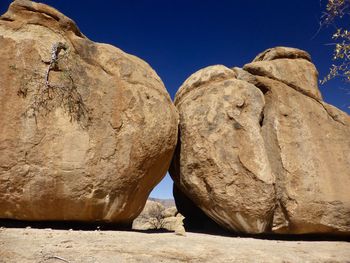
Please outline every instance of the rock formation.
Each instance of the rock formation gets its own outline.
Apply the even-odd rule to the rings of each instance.
[[[8,11],[0,19],[0,218],[27,220],[61,220],[102,221],[118,223],[130,223],[142,210],[150,191],[160,181],[167,171],[177,140],[178,115],[161,80],[147,63],[110,45],[94,43],[83,35],[73,21],[49,6],[25,0],[16,0],[10,6]]]
[[[136,230],[151,230],[162,229],[170,231],[174,231],[176,233],[181,235],[185,235],[185,230],[183,225],[183,221],[184,217],[177,211],[176,207],[170,207],[166,208],[160,203],[151,200],[147,200],[146,204],[144,209],[138,217],[133,221],[132,228]]]
[[[310,54],[294,48],[277,47],[261,53],[250,63],[243,67],[230,69],[221,65],[208,67],[191,75],[180,88],[176,95],[175,104],[180,114],[180,138],[170,171],[177,187],[213,220],[228,230],[249,233],[265,233],[269,232],[297,234],[310,233],[325,233],[350,234],[350,197],[348,187],[350,183],[350,119],[348,115],[323,101],[317,83],[317,70],[311,62]]]

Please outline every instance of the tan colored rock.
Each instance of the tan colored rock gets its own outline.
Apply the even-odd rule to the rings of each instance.
[[[253,62],[262,61],[269,61],[279,59],[287,59],[285,58],[294,59],[298,59],[296,58],[304,59],[311,62],[311,56],[306,52],[302,50],[296,48],[284,47],[275,47],[266,50],[257,55],[253,61]]]
[[[180,88],[176,102],[180,115],[180,141],[172,164],[171,174],[178,188],[210,217],[226,229],[251,233],[270,232],[294,234],[315,233],[350,234],[350,197],[348,187],[350,183],[350,117],[345,113],[323,102],[317,84],[317,72],[306,52],[295,49],[279,47],[265,51],[251,63],[244,66],[244,70],[233,67],[233,75],[225,69],[225,76],[218,79],[192,82],[188,80],[184,83],[205,83],[195,86]],[[260,223],[261,228],[254,227],[254,220]],[[182,96],[187,88],[189,91],[186,96]],[[192,76],[204,76],[203,72]],[[209,66],[204,71],[211,71]],[[181,202],[175,202],[181,206]]]
[[[173,231],[177,234],[186,236],[185,235],[185,229],[183,225],[183,222],[184,216],[179,213],[175,216],[173,216],[164,218],[163,224],[163,228],[169,230],[169,231]]]
[[[233,71],[226,67],[222,65],[213,65],[215,66],[208,67],[198,71],[190,76],[183,84],[179,89],[177,92],[175,99],[175,104],[178,103],[181,98],[186,96],[188,94],[193,90],[201,86],[207,85],[209,82],[224,80],[228,78],[232,78],[236,77],[235,73]]]
[[[266,53],[265,56],[260,55],[251,63],[244,66],[243,69],[254,75],[263,76],[280,81],[307,95],[316,99],[322,100],[321,94],[318,88],[318,72],[314,65],[309,61],[309,55],[305,52],[301,53],[301,51],[297,49],[295,51],[295,59],[291,54],[293,49],[289,48],[288,53],[277,50],[275,53],[273,49]],[[272,56],[268,56],[271,52]],[[283,58],[282,55],[286,55]],[[308,59],[305,59],[306,56]]]
[[[299,58],[290,61],[284,70],[280,71],[281,75],[280,79],[288,79],[288,69],[290,76],[301,77],[294,83],[301,83],[299,87],[280,80],[278,81],[271,79],[269,75],[249,77],[242,77],[265,91],[266,106],[264,112],[264,120],[262,128],[262,133],[268,153],[271,167],[276,178],[277,205],[272,230],[278,233],[302,234],[307,233],[350,233],[350,197],[348,187],[350,183],[350,116],[331,105],[320,100],[321,96],[315,96],[305,91],[304,87],[308,87],[310,82],[303,83],[308,74],[314,78],[315,74],[314,66],[310,66],[308,71],[303,65],[309,61],[301,63]],[[288,66],[294,63],[299,67],[297,73],[294,68]],[[247,69],[254,68],[253,62],[243,67]],[[267,63],[284,61],[284,57]],[[317,85],[317,90],[314,94],[319,93]]]
[[[130,223],[141,211],[152,188],[160,181],[167,171],[177,139],[177,113],[161,80],[147,63],[110,45],[94,43],[81,33],[74,22],[49,6],[25,0],[15,0],[0,20],[0,218],[28,220],[59,220],[104,221],[119,223]]]
[[[350,233],[350,198],[347,187],[350,183],[350,117],[335,107],[317,99],[281,82],[267,77],[256,76],[235,67],[234,71],[239,78],[249,82],[264,90],[266,102],[262,132],[266,146],[268,150],[271,167],[276,178],[277,204],[275,212],[272,231],[278,233],[300,234],[309,233]]]
[[[165,218],[168,217],[174,217],[176,216],[178,212],[176,207],[174,206],[172,207],[167,208],[162,212],[162,216]]]
[[[210,217],[218,223],[231,230],[252,233],[262,233],[269,227],[267,222],[271,221],[275,202],[274,182],[260,130],[260,121],[265,102],[263,93],[253,85],[236,79],[233,71],[223,66],[214,66],[203,69],[192,75],[179,90],[175,100],[180,114],[181,145],[174,159],[181,163],[180,167],[170,170],[177,186],[185,193],[189,195],[194,203],[198,206]]]
[[[275,212],[275,218],[281,216],[285,219],[279,222],[274,221],[273,231],[279,233],[291,233],[295,234],[312,233],[335,233],[339,232],[350,233],[350,197],[349,193],[350,177],[350,118],[343,112],[336,110],[344,119],[341,121],[333,118],[327,109],[328,105],[305,95],[291,88],[280,82],[263,77],[257,77],[258,81],[270,90],[265,94],[266,102],[266,108],[264,112],[264,121],[262,132],[267,148],[272,169],[276,177],[277,194],[278,204],[282,210]]]

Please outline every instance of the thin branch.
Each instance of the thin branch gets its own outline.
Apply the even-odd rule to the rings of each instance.
[[[51,51],[51,59],[47,69],[44,75],[34,72],[34,76],[31,72],[32,77],[18,90],[17,94],[25,98],[27,95],[28,87],[37,87],[32,94],[31,99],[32,100],[24,115],[28,117],[34,117],[37,124],[37,117],[40,115],[46,116],[50,112],[60,106],[70,116],[70,120],[78,122],[84,129],[89,126],[91,119],[88,115],[90,111],[85,104],[76,84],[72,76],[72,68],[67,65],[70,65],[69,61],[58,63],[63,57],[67,58],[67,52],[63,55],[59,55],[62,50],[66,51],[68,48],[64,43],[59,42],[54,44],[53,45]],[[60,81],[64,83],[50,83],[50,73],[53,69],[61,73],[61,77]]]
[[[52,47],[51,54],[51,58],[50,63],[47,70],[45,77],[45,82],[47,88],[49,85],[49,75],[50,71],[56,67],[57,65],[58,56],[61,50],[66,50],[67,48],[65,44],[61,42],[57,42],[59,43],[55,43]]]
[[[61,257],[57,256],[50,256],[46,258],[46,260],[53,259],[57,259],[63,261],[67,263],[69,263],[71,262]]]

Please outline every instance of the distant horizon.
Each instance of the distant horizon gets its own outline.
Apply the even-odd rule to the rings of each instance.
[[[153,197],[149,196],[148,199],[159,200],[174,200],[174,198],[165,198],[167,199]]]

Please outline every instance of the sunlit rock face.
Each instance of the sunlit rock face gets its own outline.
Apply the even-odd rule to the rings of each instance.
[[[304,51],[291,48],[278,47],[267,50],[256,57],[253,62],[241,68],[230,69],[221,65],[211,66],[196,72],[187,79],[177,92],[175,104],[180,114],[180,138],[171,167],[171,174],[178,189],[211,218],[223,227],[231,231],[249,233],[266,233],[270,232],[294,234],[315,233],[350,234],[350,197],[348,187],[350,183],[350,119],[347,114],[323,102],[317,83],[317,71],[311,61],[310,55]]]
[[[0,18],[0,201],[0,218],[28,220],[60,220],[103,221],[119,223],[130,223],[142,210],[150,191],[164,176],[169,166],[177,138],[178,115],[161,80],[147,63],[110,45],[94,43],[83,35],[73,21],[49,6],[29,1],[17,0],[10,5],[8,12]]]

